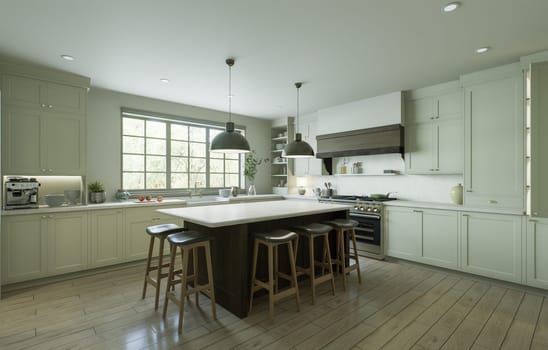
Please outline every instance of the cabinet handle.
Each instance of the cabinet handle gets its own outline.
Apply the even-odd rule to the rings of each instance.
[[[469,217],[469,214],[462,214],[463,217]]]
[[[41,169],[42,172],[46,172],[46,169]]]
[[[491,204],[496,204],[499,202],[495,200],[488,200],[488,203]]]
[[[424,211],[420,210],[413,210],[413,212],[417,213],[421,213]]]
[[[41,217],[42,219],[46,219],[48,217],[46,215],[42,215]]]
[[[466,190],[466,192],[470,192],[469,193],[474,191],[470,190]]]

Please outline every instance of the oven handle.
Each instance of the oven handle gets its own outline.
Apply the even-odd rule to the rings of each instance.
[[[367,214],[358,214],[352,213],[348,216],[353,217],[367,218],[380,220],[381,218],[381,217],[377,215]]]

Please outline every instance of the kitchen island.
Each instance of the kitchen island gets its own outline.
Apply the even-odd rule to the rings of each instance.
[[[350,206],[344,205],[302,201],[283,200],[253,203],[242,203],[219,206],[207,206],[184,208],[161,209],[157,211],[183,219],[185,228],[198,231],[213,236],[212,253],[216,300],[223,307],[241,318],[246,317],[248,312],[249,302],[253,238],[253,234],[257,232],[266,232],[277,228],[291,229],[295,226],[337,218],[347,218]],[[266,271],[266,260],[259,260],[258,273]],[[280,251],[280,270],[283,264],[285,251]],[[201,261],[200,269],[206,265]]]

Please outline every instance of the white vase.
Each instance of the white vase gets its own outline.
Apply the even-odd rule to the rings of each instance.
[[[256,190],[254,185],[253,184],[251,185],[250,186],[248,190],[248,195],[252,196],[256,195]]]
[[[459,183],[459,184],[451,188],[450,192],[449,193],[451,199],[453,203],[461,205],[463,202],[463,189],[462,184]]]

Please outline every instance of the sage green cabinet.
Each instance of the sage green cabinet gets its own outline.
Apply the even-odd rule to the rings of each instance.
[[[123,209],[110,209],[104,210],[90,211],[89,215],[90,239],[90,267],[96,267],[105,266],[120,263],[124,261],[123,239],[124,238],[123,225]]]
[[[406,94],[408,98],[406,102],[405,155],[406,172],[412,174],[461,174],[463,170],[464,138],[463,121],[463,101],[462,90],[456,81],[411,91]]]
[[[7,74],[3,76],[3,102],[7,105],[13,105],[45,110],[55,112],[59,112],[75,114],[85,114],[86,110],[86,90],[83,88],[25,77]]]
[[[461,218],[461,267],[463,271],[485,276],[517,283],[522,283],[522,217],[514,215],[493,214],[464,212]]]
[[[8,174],[49,175],[85,175],[85,119],[80,115],[45,112],[28,108],[10,107],[3,111],[2,122],[2,159],[3,173]]]
[[[529,220],[527,228],[527,246],[526,250],[527,254],[527,274],[526,281],[528,285],[540,288],[548,289],[548,220],[544,219],[532,219],[534,220]]]
[[[82,270],[87,268],[88,256],[88,230],[87,213],[76,212],[74,213],[62,213],[48,214],[47,219],[48,264],[48,274],[55,275]]]
[[[524,153],[524,89],[523,76],[519,63],[469,75],[462,78],[465,85],[465,184],[464,204],[472,206],[509,208],[525,210],[525,200],[524,167],[525,162]]]
[[[386,210],[385,223],[385,247],[386,255],[415,261],[419,261],[421,249],[421,233],[420,212],[415,209],[400,207],[391,207]]]

